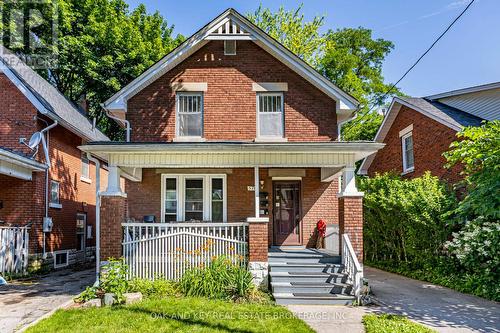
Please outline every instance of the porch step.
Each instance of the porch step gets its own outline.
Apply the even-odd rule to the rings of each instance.
[[[341,264],[341,256],[332,256],[320,253],[302,253],[303,251],[289,251],[285,252],[269,252],[268,257],[269,264],[277,262],[298,263],[326,263]]]
[[[340,273],[332,273],[310,272],[273,272],[271,268],[270,277],[271,281],[278,282],[299,282],[328,283],[344,283],[347,279],[347,275]]]
[[[338,273],[342,273],[344,269],[344,266],[340,264],[328,263],[322,263],[300,262],[273,262],[270,266],[270,270],[273,272],[288,272],[292,271],[297,272],[309,272]]]
[[[308,304],[317,305],[348,305],[352,304],[355,299],[354,296],[335,294],[321,294],[299,293],[273,293],[276,303],[282,305],[297,304],[310,305]]]
[[[336,283],[322,283],[300,282],[272,282],[271,285],[273,293],[294,293],[325,294],[349,294],[353,288],[350,284]]]

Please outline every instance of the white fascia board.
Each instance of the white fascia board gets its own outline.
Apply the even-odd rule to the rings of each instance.
[[[332,83],[295,55],[266,34],[258,29],[245,18],[230,8],[192,36],[180,46],[178,50],[174,50],[114,95],[103,104],[106,109],[123,110],[127,109],[126,100],[144,88],[145,84],[151,83],[154,79],[162,75],[180,63],[186,58],[208,42],[209,35],[230,19],[241,27],[248,31],[258,45],[264,48],[264,49],[330,97],[338,102],[337,108],[353,110],[357,109],[359,103],[353,98]]]

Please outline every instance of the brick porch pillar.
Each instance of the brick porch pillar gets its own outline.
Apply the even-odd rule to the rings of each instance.
[[[253,281],[256,286],[267,291],[268,287],[268,230],[269,218],[247,218],[248,226],[248,235],[249,265],[248,267],[253,276]]]
[[[339,233],[342,238],[343,233],[348,235],[358,259],[361,264],[363,260],[363,196],[341,196],[339,199]],[[340,246],[340,251],[342,251],[342,239],[341,237]]]
[[[125,196],[102,196],[101,199],[100,224],[100,260],[105,261],[112,257],[115,258],[120,258],[122,255],[122,228],[121,223],[125,222],[125,215],[126,200]]]

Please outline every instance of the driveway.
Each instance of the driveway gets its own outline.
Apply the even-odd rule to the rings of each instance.
[[[364,275],[368,280],[375,298],[381,302],[383,306],[372,308],[382,312],[403,314],[415,321],[422,323],[439,332],[453,333],[472,332],[500,332],[500,303],[490,301],[477,297],[460,293],[447,288],[420,281],[407,278],[370,267],[364,266]]]
[[[0,286],[0,332],[5,333],[9,333],[18,330],[46,314],[70,301],[76,295],[85,289],[85,287],[93,284],[95,277],[94,270],[77,271],[67,270],[60,270],[52,273],[37,280],[18,282],[14,282],[8,285]]]

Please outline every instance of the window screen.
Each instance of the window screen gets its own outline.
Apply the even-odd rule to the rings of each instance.
[[[211,217],[213,222],[223,222],[223,201],[224,197],[223,188],[223,178],[211,178],[211,192],[212,208]]]
[[[194,220],[203,221],[203,184],[203,179],[185,179],[185,220],[187,221]]]
[[[177,116],[178,136],[201,137],[203,132],[203,97],[201,93],[177,93]]]
[[[283,137],[283,94],[258,94],[258,136]]]
[[[412,169],[414,166],[413,142],[412,136],[411,133],[402,138],[403,140],[403,170],[406,171]]]
[[[177,178],[167,178],[166,180],[165,211],[165,222],[175,222],[177,219]]]

